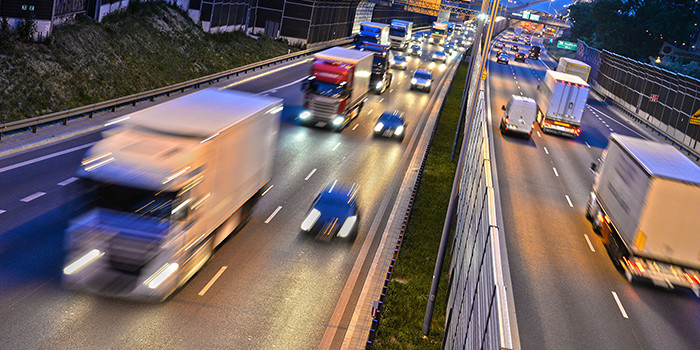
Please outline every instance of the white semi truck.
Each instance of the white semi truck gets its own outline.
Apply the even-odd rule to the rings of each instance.
[[[697,221],[698,208],[700,208],[700,168],[671,145],[616,134],[612,135],[588,200],[586,216],[593,224],[594,229],[602,235],[602,240],[613,262],[624,274],[629,281],[644,280],[667,289],[686,288],[700,296],[700,226]]]
[[[408,45],[412,36],[412,32],[413,22],[395,19],[391,21],[390,29],[389,33],[390,45],[392,49],[404,50]]]
[[[550,133],[573,137],[580,135],[580,127],[582,118],[590,90],[590,86],[578,76],[560,72],[547,70],[543,83],[538,86],[537,102],[538,108],[537,122],[543,131]]]
[[[130,114],[115,121],[117,126],[105,132],[105,137],[89,149],[78,172],[87,194],[87,209],[71,221],[66,233],[66,253],[62,281],[66,287],[110,296],[147,301],[163,301],[200,269],[212,254],[214,249],[245,221],[262,190],[271,178],[283,100],[228,90],[207,89]]]
[[[434,22],[432,26],[429,41],[430,44],[441,45],[445,45],[447,38],[448,24],[443,22]]]

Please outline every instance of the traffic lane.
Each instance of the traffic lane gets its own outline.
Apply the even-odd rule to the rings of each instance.
[[[102,344],[103,337],[100,337],[100,340],[98,341],[94,339],[94,334],[99,334],[104,333],[104,329],[100,329],[97,326],[97,329],[93,329],[93,324],[81,324],[76,327],[80,329],[77,333],[80,339],[84,339],[79,343],[76,343],[76,346],[84,347],[83,345],[87,343],[91,344],[96,341]],[[139,323],[133,326],[140,329],[145,329],[162,328],[163,326],[156,323],[151,323],[146,321]],[[49,295],[55,292],[55,286],[48,286],[44,286],[44,287],[37,290],[37,295],[48,292]],[[151,335],[151,336],[157,344],[169,344],[166,340],[160,339],[156,336]],[[201,311],[194,310],[197,308],[192,308],[190,304],[188,304],[187,311],[188,314],[193,313],[197,313]],[[106,299],[85,296],[89,299],[87,303],[94,303],[93,298],[101,302]],[[373,161],[371,164],[381,165],[382,169],[386,166],[386,162],[377,161]],[[21,315],[12,315],[9,317],[15,320],[20,320],[22,319]],[[389,145],[393,147],[398,146],[397,144],[385,143],[376,143],[379,145]],[[20,310],[21,314],[23,312],[21,310],[32,310],[32,308],[23,308],[18,306],[17,310]],[[240,235],[247,231],[244,229],[237,235],[233,238],[242,237],[244,236]],[[327,135],[338,135],[334,134],[326,133],[321,131],[321,135],[325,136],[324,137],[324,141]],[[12,332],[15,339],[23,332]],[[373,153],[382,155],[386,156],[387,152],[373,152]],[[256,212],[261,209],[263,205],[263,200],[260,204],[256,210]],[[377,180],[375,175],[371,176],[371,181],[375,182]],[[70,344],[70,340],[62,339],[65,344]],[[233,247],[237,245],[230,245],[229,243],[223,247]],[[186,293],[188,287],[187,286],[183,289],[182,293]],[[196,276],[200,276],[204,274],[206,270],[204,270]],[[51,309],[61,309],[60,306],[55,306]],[[273,193],[274,188],[265,196],[267,196]],[[125,325],[119,325],[120,327],[125,328],[130,328]],[[244,251],[257,251],[254,249],[247,249]],[[315,195],[315,191],[311,191],[311,195]],[[33,302],[33,300],[25,300],[29,303]],[[255,310],[259,310],[259,306],[255,306]],[[62,321],[59,319],[53,319],[57,322]],[[35,333],[42,335],[45,333],[40,332]],[[196,292],[197,287],[191,290]],[[19,340],[21,343],[24,339],[19,338]],[[313,147],[313,149],[321,149],[318,147]],[[300,128],[303,130],[310,130],[305,128]],[[172,304],[174,305],[178,303],[174,301]],[[76,295],[73,293],[66,293],[72,295]],[[80,307],[77,305],[67,305],[70,306],[75,306]],[[302,220],[302,216],[297,219]],[[298,225],[298,222],[293,225],[295,226]],[[19,302],[24,303],[24,299]],[[162,317],[158,319],[162,322]],[[215,257],[220,255],[218,252]],[[110,318],[108,317],[101,316],[104,318]],[[17,323],[24,324],[23,322],[19,322]],[[63,230],[59,229],[59,233]],[[366,138],[367,141],[370,138]],[[308,158],[314,158],[313,156]],[[309,205],[306,202],[305,205]],[[279,213],[283,213],[281,210]],[[156,314],[155,317],[159,317]],[[124,342],[118,344],[124,344]],[[53,246],[57,249],[58,247]],[[289,219],[285,221],[290,221]],[[60,295],[62,293],[57,293]],[[119,302],[118,300],[114,302]],[[166,313],[171,315],[171,313]],[[346,134],[342,134],[343,136]],[[206,266],[210,266],[210,264]],[[140,334],[144,332],[138,333]]]
[[[524,348],[605,348],[610,345],[626,348],[635,343],[633,338],[618,337],[612,342],[595,340],[608,338],[600,334],[613,335],[617,332],[626,330],[623,325],[614,324],[603,327],[600,322],[583,323],[580,319],[594,319],[605,315],[616,316],[610,309],[612,298],[604,299],[607,288],[600,285],[607,283],[596,278],[598,272],[589,270],[579,273],[580,266],[590,266],[591,257],[579,218],[572,215],[560,181],[542,147],[529,147],[502,135],[493,141],[496,149],[504,217],[516,308],[520,333],[529,335],[520,340]],[[491,96],[497,95],[491,102],[494,135],[498,135],[498,120],[495,116],[501,113],[499,106],[514,89],[511,85],[510,90],[498,84],[499,77],[491,73]],[[526,144],[541,143],[541,138],[535,137]],[[511,77],[502,77],[506,85],[511,83]],[[581,339],[595,339],[587,343],[581,343]],[[582,286],[586,286],[586,292],[582,291]],[[587,288],[592,285],[600,288]]]

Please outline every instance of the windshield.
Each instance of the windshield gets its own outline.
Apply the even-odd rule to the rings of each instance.
[[[373,67],[381,67],[384,63],[386,59],[383,57],[379,57],[375,55],[373,59]]]
[[[410,48],[412,48],[412,50],[419,50],[421,49],[420,46],[416,45],[414,45]]]
[[[322,82],[313,79],[310,83],[310,89],[313,93],[321,95],[335,98],[339,98],[343,94],[345,85]]]
[[[432,31],[433,35],[434,34],[444,35],[445,34],[445,30],[437,29],[433,28]]]
[[[406,31],[402,28],[391,28],[390,31],[390,35],[395,36],[405,36]]]
[[[406,60],[407,59],[403,56],[395,56],[394,59],[395,62],[402,62]]]
[[[176,196],[174,192],[144,190],[120,185],[96,182],[97,189],[95,193],[95,202],[97,207],[123,212],[138,214],[138,215],[163,219],[170,219]]]
[[[371,33],[376,34],[380,33],[381,30],[379,29],[380,28],[361,25],[360,31],[368,32]]]
[[[417,71],[414,75],[415,78],[420,79],[424,79],[428,80],[432,78],[431,77],[429,73]]]

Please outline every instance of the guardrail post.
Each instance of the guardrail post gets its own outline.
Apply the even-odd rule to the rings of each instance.
[[[93,118],[93,111],[90,111],[89,114],[89,118]]]
[[[136,101],[133,101],[132,104],[132,106],[135,106],[136,105]]]
[[[115,112],[116,110],[116,106],[112,106],[111,109],[112,112]]]
[[[155,96],[152,96],[148,99],[152,102],[153,102],[155,98]]]
[[[38,132],[37,131],[38,126],[37,125],[33,125],[32,128],[32,132],[34,133]]]
[[[64,126],[68,124],[67,123],[68,118],[64,118],[63,120],[62,118],[62,123]]]

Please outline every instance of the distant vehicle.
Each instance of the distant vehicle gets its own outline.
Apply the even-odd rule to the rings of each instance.
[[[319,127],[330,127],[339,132],[358,116],[369,91],[374,52],[361,51],[338,47],[334,47],[314,54],[314,60],[311,67],[310,77],[302,86],[304,93],[304,108],[297,119],[303,124],[311,125]]]
[[[87,208],[71,220],[66,231],[65,245],[66,253],[62,281],[64,287],[115,297],[145,301],[163,301],[191,278],[211,257],[214,250],[235,230],[244,224],[272,175],[283,100],[247,93],[211,88],[183,96],[127,115],[107,135],[88,150],[78,171],[79,185],[83,186]]]
[[[391,43],[390,45],[392,49],[404,50],[409,44],[412,34],[413,22],[395,19],[393,19],[390,26],[389,37]]]
[[[329,241],[336,236],[344,238],[356,235],[358,230],[360,215],[358,200],[358,194],[359,186],[355,184],[349,187],[341,184],[337,184],[337,180],[330,185],[323,189],[316,197],[307,215],[301,224],[301,231],[313,234],[317,239]]]
[[[448,26],[446,23],[438,22],[434,22],[431,30],[431,34],[429,40],[430,44],[442,45],[446,42]]]
[[[520,61],[524,63],[526,61],[526,57],[525,53],[517,52],[514,59],[516,61]]]
[[[447,55],[454,53],[456,50],[455,46],[452,45],[454,44],[448,44],[444,46],[443,50]]]
[[[370,80],[370,89],[377,94],[382,94],[386,89],[390,87],[392,80],[392,74],[389,70],[391,67],[391,62],[393,58],[393,54],[389,47],[389,46],[370,43],[365,43],[358,49],[362,50],[374,52],[374,55]]]
[[[422,54],[422,49],[420,45],[414,44],[408,50],[407,48],[407,53],[411,55],[412,56],[416,56],[420,57]]]
[[[509,64],[509,55],[505,52],[502,51],[498,53],[497,54],[496,60],[498,64],[499,63]]]
[[[414,33],[412,36],[411,40],[414,42],[420,43],[424,42],[425,39],[422,33]]]
[[[415,71],[411,80],[411,90],[420,90],[430,92],[433,79],[430,71],[420,69]]]
[[[519,51],[519,46],[515,44],[511,46],[511,51],[517,51],[515,52]]]
[[[358,48],[362,45],[367,42],[386,46],[390,45],[389,33],[390,29],[390,24],[371,22],[362,22],[360,25],[360,31],[356,39],[355,47]]]
[[[400,142],[403,141],[405,133],[405,122],[404,113],[397,111],[392,111],[388,112],[384,112],[379,118],[374,128],[374,132],[373,136],[378,137],[378,136],[392,138],[397,138]]]
[[[587,64],[581,61],[570,58],[562,57],[560,60],[556,70],[560,72],[571,74],[578,76],[585,81],[587,81],[590,73],[591,67]]]
[[[672,145],[612,133],[604,158],[599,168],[589,197],[585,214],[592,223],[595,231],[599,233],[613,263],[630,282],[643,281],[665,289],[680,289],[692,291],[696,296],[700,296],[700,262],[698,258],[698,249],[700,242],[697,219],[700,206],[700,168]]]
[[[515,27],[514,30],[514,37],[514,41],[518,41],[516,40],[517,39],[521,36],[522,32],[522,28],[520,27]]]
[[[432,60],[435,61],[442,61],[443,63],[446,62],[447,58],[447,54],[443,51],[435,51],[432,56]]]
[[[500,124],[500,128],[503,133],[514,133],[529,137],[530,137],[535,126],[537,113],[537,104],[533,99],[516,95],[512,95],[507,105],[502,106],[502,108],[505,112]]]
[[[529,58],[537,60],[540,56],[541,48],[538,46],[532,46],[529,51]]]
[[[395,55],[393,59],[392,68],[400,69],[402,70],[406,70],[407,68],[407,60],[405,56],[397,55]]]
[[[497,41],[494,45],[494,47],[500,49],[504,49],[504,43],[500,41]]]
[[[537,121],[544,132],[546,132],[573,137],[580,135],[580,129],[581,121],[590,89],[589,85],[579,77],[574,75],[548,70],[545,75],[542,85],[538,86],[537,100],[539,109]]]

